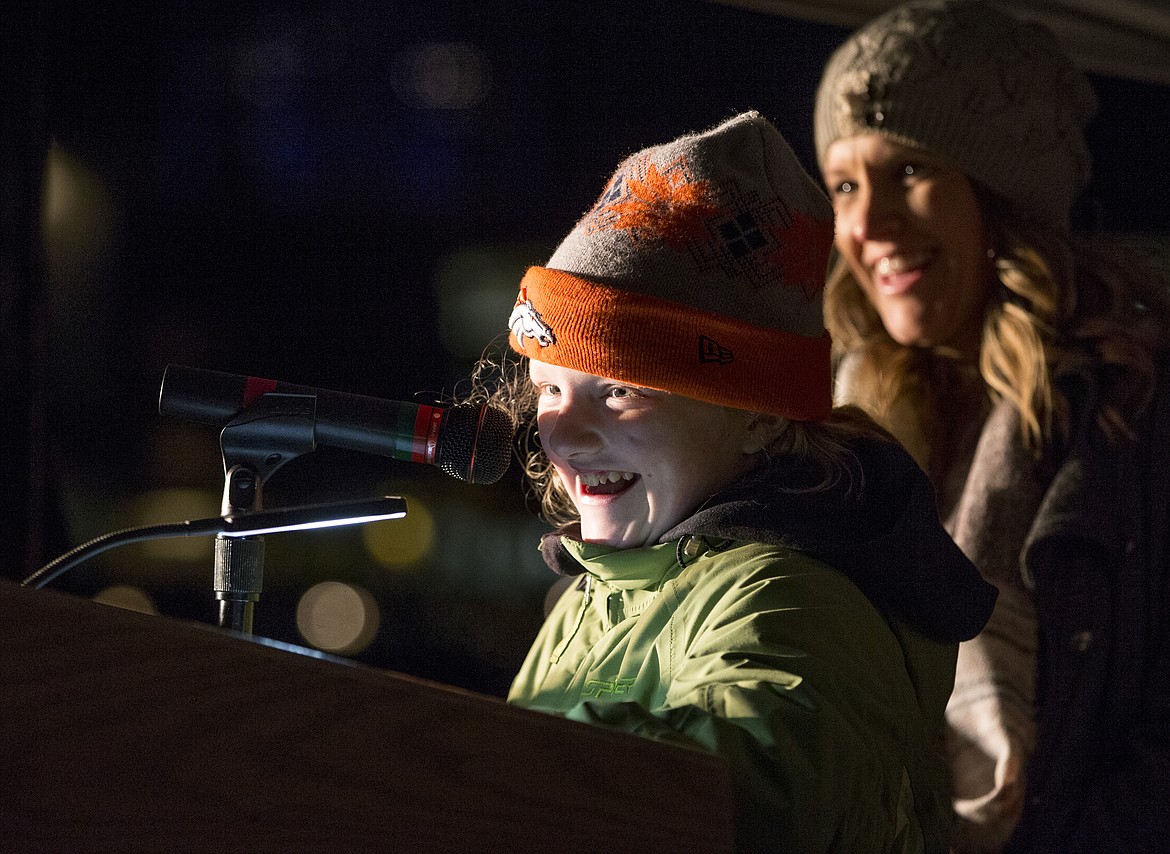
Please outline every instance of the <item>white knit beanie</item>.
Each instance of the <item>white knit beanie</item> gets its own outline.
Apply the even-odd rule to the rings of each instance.
[[[1091,162],[1082,130],[1095,111],[1096,100],[1087,77],[1073,65],[1050,30],[1037,23],[1023,21],[982,0],[928,0],[900,5],[854,33],[829,59],[818,90],[814,117],[816,146],[822,170],[826,149],[836,140],[870,132],[937,154],[1007,202],[1016,216],[1067,231],[1072,204],[1088,182]]]

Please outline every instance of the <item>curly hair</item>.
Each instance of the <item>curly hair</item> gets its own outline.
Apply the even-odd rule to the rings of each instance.
[[[528,359],[497,343],[487,349],[470,376],[470,390],[464,402],[491,404],[509,413],[516,428],[515,449],[531,499],[538,503],[540,515],[552,525],[559,526],[578,520],[577,510],[540,443],[536,422],[538,394],[528,375]],[[789,420],[770,415],[739,410],[747,420],[764,419],[770,422],[771,439],[761,453],[760,471],[766,466],[779,466],[792,459],[811,462],[819,476],[809,483],[794,483],[791,492],[819,491],[831,488],[844,479],[850,481],[848,489],[861,490],[864,485],[849,445],[858,438],[892,441],[894,437],[858,406],[844,406],[835,408],[828,419],[814,422]]]
[[[1086,360],[1104,365],[1108,382],[1095,417],[1107,434],[1115,438],[1130,434],[1130,424],[1152,395],[1157,380],[1156,353],[1166,348],[1170,323],[1170,291],[1151,267],[1119,244],[1100,237],[1074,238],[1058,231],[1014,218],[1005,203],[975,184],[991,246],[997,287],[987,297],[976,373],[941,347],[931,350],[901,345],[892,340],[843,257],[835,262],[825,289],[826,323],[834,340],[836,358],[852,355],[852,384],[858,392],[855,401],[885,424],[894,406],[908,404],[927,449],[933,450],[956,421],[956,404],[975,393],[992,400],[1007,399],[1019,411],[1024,443],[1037,455],[1068,427],[1065,402],[1054,389],[1055,375]]]

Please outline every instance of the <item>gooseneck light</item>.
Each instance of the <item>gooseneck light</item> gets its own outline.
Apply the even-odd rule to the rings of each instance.
[[[406,501],[400,497],[386,496],[345,502],[300,506],[132,528],[105,534],[79,546],[48,563],[21,582],[22,586],[42,588],[69,570],[97,555],[119,546],[157,539],[212,535],[227,538],[257,537],[266,534],[349,525],[402,518],[406,515]]]

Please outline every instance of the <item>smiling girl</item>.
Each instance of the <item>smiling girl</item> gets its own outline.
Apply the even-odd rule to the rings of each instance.
[[[600,197],[545,264],[527,271],[511,316],[509,345],[522,356],[513,379],[494,394],[535,431],[525,470],[554,530],[540,545],[549,567],[568,578],[510,691],[509,702],[614,729],[717,751],[731,762],[739,851],[946,851],[949,828],[945,778],[934,748],[951,688],[957,642],[980,631],[995,595],[940,527],[929,482],[904,451],[859,411],[830,407],[829,341],[821,319],[821,292],[832,236],[831,207],[772,124],[748,112],[712,129],[638,152],[621,164]]]

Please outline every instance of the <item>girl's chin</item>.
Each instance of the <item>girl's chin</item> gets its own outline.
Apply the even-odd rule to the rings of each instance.
[[[609,526],[590,525],[583,519],[582,526],[582,540],[588,543],[606,546],[619,549],[634,548],[640,547],[646,544],[644,537],[640,537],[626,529],[616,530]]]

